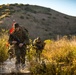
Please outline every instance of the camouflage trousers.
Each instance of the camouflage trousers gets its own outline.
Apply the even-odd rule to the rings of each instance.
[[[16,62],[15,64],[17,64],[15,65],[22,63],[20,64],[25,64],[25,61],[26,49],[25,47],[21,47],[20,49],[19,47],[15,49]]]
[[[41,61],[41,56],[42,50],[36,49],[36,60],[37,62]]]

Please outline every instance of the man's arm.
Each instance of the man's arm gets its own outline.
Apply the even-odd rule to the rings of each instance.
[[[9,45],[16,44],[18,42],[14,40],[13,41],[13,36],[14,35],[10,34],[8,42],[11,44]]]

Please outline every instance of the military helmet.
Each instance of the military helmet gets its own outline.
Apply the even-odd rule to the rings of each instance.
[[[40,37],[37,37],[37,40],[40,40]]]

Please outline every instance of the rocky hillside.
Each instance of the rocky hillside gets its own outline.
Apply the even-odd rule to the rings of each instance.
[[[48,39],[57,38],[57,35],[62,35],[60,36],[69,35],[76,35],[76,17],[69,16],[58,12],[49,8],[41,7],[42,6],[31,5],[25,4],[27,5],[19,4],[15,3],[17,4],[10,4],[4,5],[0,5],[0,28],[10,29],[9,28],[11,27],[13,20],[14,20],[20,24],[22,26],[26,27],[28,29],[30,36],[30,38],[34,39],[35,38],[38,36],[40,36],[43,40]]]

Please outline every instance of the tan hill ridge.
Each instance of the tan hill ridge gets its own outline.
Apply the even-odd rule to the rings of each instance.
[[[52,38],[56,39],[57,37],[57,35],[62,35],[60,36],[69,35],[76,35],[76,17],[71,16],[63,14],[52,9],[39,6],[35,5],[31,5],[27,4],[26,5],[22,4],[17,4],[17,3],[15,4],[11,4],[3,5],[5,4],[1,5],[0,6],[0,28],[2,28],[9,29],[12,25],[13,20],[15,20],[22,26],[26,27],[28,29],[30,36],[30,38],[34,39],[35,38],[38,36],[40,36],[43,40],[48,39],[52,39]]]

